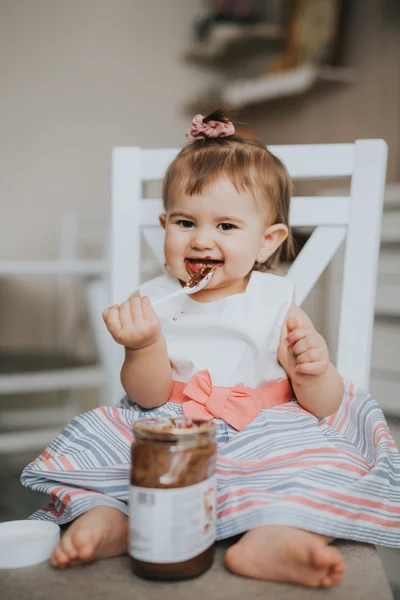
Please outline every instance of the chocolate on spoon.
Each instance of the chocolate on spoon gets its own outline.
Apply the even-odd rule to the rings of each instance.
[[[215,269],[215,265],[207,265],[202,268],[200,272],[193,274],[191,278],[182,288],[189,288],[191,289],[197,286]],[[204,285],[212,278],[210,277]],[[198,289],[202,289],[203,285]],[[193,293],[195,292],[190,292]]]
[[[208,265],[203,267],[199,273],[195,273],[191,278],[184,286],[168,295],[161,297],[151,302],[153,306],[159,303],[172,298],[183,294],[190,295],[195,293],[201,290],[208,284],[211,279],[216,268],[216,265]]]

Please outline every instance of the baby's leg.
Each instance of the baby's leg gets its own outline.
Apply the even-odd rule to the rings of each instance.
[[[275,525],[267,525],[247,532],[239,541],[228,549],[225,559],[226,565],[231,571],[244,576],[261,579],[297,583],[312,587],[328,587],[340,581],[345,571],[345,565],[342,557],[338,549],[329,546],[332,538],[292,527]]]
[[[97,506],[75,520],[62,537],[59,544],[52,554],[51,563],[56,567],[63,567],[76,565],[102,558],[107,558],[123,554],[127,551],[128,529],[128,517],[115,508],[106,506]]]

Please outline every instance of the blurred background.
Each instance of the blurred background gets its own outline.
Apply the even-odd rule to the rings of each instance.
[[[259,137],[265,144],[351,142],[359,138],[384,138],[390,147],[378,282],[371,388],[381,403],[394,436],[400,444],[400,115],[400,3],[396,0],[132,0],[0,0],[0,203],[0,486],[0,521],[26,517],[45,500],[19,486],[19,471],[41,451],[72,415],[107,402],[107,380],[104,363],[105,348],[99,316],[106,303],[107,258],[112,148],[116,146],[170,147],[182,145],[193,114],[210,110],[221,104],[231,107],[241,133]],[[324,274],[305,307],[335,354],[341,263],[340,255]],[[314,193],[347,194],[349,182],[336,180],[320,186],[295,182],[296,195]],[[382,558],[394,587],[400,563],[396,551],[384,551]],[[143,268],[146,277],[156,273],[153,255],[146,253]],[[310,233],[300,229],[296,234],[299,248]]]

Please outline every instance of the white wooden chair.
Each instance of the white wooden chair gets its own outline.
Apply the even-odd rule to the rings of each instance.
[[[109,396],[105,374],[106,353],[110,345],[110,336],[105,335],[101,312],[107,300],[106,276],[108,269],[106,238],[106,216],[67,210],[61,217],[58,256],[56,260],[22,260],[0,261],[0,274],[15,276],[19,274],[27,276],[52,276],[57,282],[56,306],[57,312],[54,348],[50,351],[8,352],[4,349],[0,358],[0,402],[5,395],[8,401],[0,403],[0,455],[41,449],[57,435],[62,425],[67,424],[80,409],[76,393],[86,389],[96,390],[100,399],[99,403],[104,403]],[[51,405],[41,408],[34,406],[15,410],[10,407],[13,395],[23,395],[30,399],[33,393],[57,392],[57,401]],[[91,328],[86,333],[92,333],[99,357],[92,357],[79,351],[81,320],[88,314]],[[95,258],[85,257],[80,246],[84,243],[100,251],[100,257]],[[80,284],[86,297],[80,297],[78,310],[77,288]]]
[[[296,284],[297,303],[301,304],[347,233],[346,251],[339,337],[338,367],[345,377],[368,386],[375,287],[380,224],[387,152],[386,145],[382,140],[364,140],[353,144],[270,147],[286,163],[292,176],[297,179],[351,176],[351,197],[343,198],[294,198],[291,219],[292,225],[315,225],[316,229],[289,272]],[[142,150],[138,148],[119,148],[114,151],[113,164],[112,234],[111,241],[111,303],[121,303],[139,285],[141,261],[141,228],[159,261],[163,265],[162,235],[157,218],[162,209],[161,200],[143,200],[141,182],[160,179],[178,150]],[[255,597],[292,598],[296,600],[308,600],[315,593],[308,588],[281,583],[258,581],[231,576],[222,565],[223,547],[219,546],[215,565],[202,579],[197,589],[192,582],[179,582],[164,593],[166,598],[190,596],[197,600],[206,595],[216,597],[215,590],[222,587],[225,597],[237,600],[247,594]],[[338,542],[347,564],[347,572],[342,583],[328,590],[317,590],[316,595],[334,600],[349,598],[360,600],[388,600],[391,596],[382,566],[375,549],[369,545],[349,542]],[[125,556],[108,561],[98,561],[87,570],[71,570],[69,578],[71,597],[87,598],[94,586],[102,598],[110,595],[110,580],[114,594],[124,597],[130,594],[148,600],[154,596],[151,586],[139,579],[132,579],[129,564]],[[3,586],[7,597],[26,597],[33,586],[38,587],[36,570],[22,575],[7,575]],[[114,344],[111,352],[114,396],[115,403],[120,396],[119,373],[123,354],[121,346]],[[65,577],[56,570],[41,571],[44,598],[49,598],[55,585],[63,585]]]
[[[293,197],[289,223],[293,226],[315,226],[313,233],[289,270],[289,277],[295,282],[296,302],[301,305],[326,267],[346,236],[344,271],[338,339],[337,368],[343,377],[367,388],[369,381],[380,228],[387,159],[387,144],[379,140],[359,140],[354,143],[342,144],[272,146],[268,148],[285,163],[294,180],[351,177],[351,191],[349,197]],[[168,165],[180,149],[142,149],[138,147],[114,148],[112,172],[112,202],[110,303],[121,303],[138,287],[141,277],[142,233],[160,264],[164,265],[163,246],[163,231],[158,224],[158,215],[163,211],[161,199],[144,199],[143,194],[143,183],[161,180]],[[122,348],[115,343],[110,374],[113,381],[111,403],[117,402],[122,393],[119,381],[119,373],[123,358]]]

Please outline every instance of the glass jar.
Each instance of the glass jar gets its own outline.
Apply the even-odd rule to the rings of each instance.
[[[215,424],[209,421],[188,420],[183,417],[174,418],[140,419],[133,425],[132,463],[130,497],[130,533],[129,548],[133,570],[138,575],[149,579],[172,580],[183,579],[198,576],[211,566],[214,556],[216,510],[215,470],[217,445]]]

